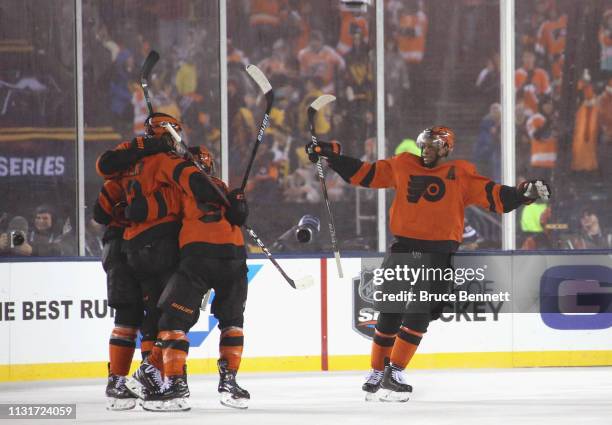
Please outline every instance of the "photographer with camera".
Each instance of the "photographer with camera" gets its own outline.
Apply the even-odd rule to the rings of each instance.
[[[0,253],[6,256],[37,256],[52,257],[61,256],[62,252],[61,239],[61,232],[54,230],[55,220],[52,208],[47,205],[41,205],[35,210],[34,221],[34,228],[30,231],[27,219],[21,216],[16,216],[11,219],[7,226],[7,231],[0,236]]]
[[[32,255],[32,246],[27,242],[28,224],[27,220],[23,217],[19,216],[14,216],[8,224],[6,232],[0,235],[0,254],[12,256],[27,256]]]
[[[16,216],[12,218],[7,227],[6,232],[0,235],[0,251],[2,254],[11,256],[18,255],[32,255],[32,246],[27,242],[28,226],[28,221],[24,218],[20,216]]]

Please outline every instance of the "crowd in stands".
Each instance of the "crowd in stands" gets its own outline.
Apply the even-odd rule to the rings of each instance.
[[[582,44],[578,44],[573,60],[586,65],[575,73],[575,93],[564,94],[563,90],[568,22],[567,4],[557,0],[537,0],[523,11],[521,20],[517,28],[517,68],[515,74],[516,101],[517,177],[543,178],[553,183],[556,199],[549,205],[537,203],[523,209],[520,221],[522,248],[527,249],[580,248],[611,248],[612,244],[598,218],[609,227],[612,223],[612,215],[608,214],[610,200],[604,196],[611,190],[609,169],[612,141],[610,137],[612,96],[612,2],[604,2],[602,10],[595,9],[594,17],[598,26],[597,31],[588,31]],[[570,124],[562,122],[561,109],[575,103],[575,108],[571,109]],[[577,39],[582,27],[569,28]],[[600,57],[589,62],[597,45]],[[602,200],[597,206],[586,206]],[[481,131],[487,126],[485,117]],[[498,126],[491,133],[499,134]]]
[[[309,103],[324,92],[334,94],[338,100],[316,116],[316,130],[322,140],[340,140],[346,154],[368,160],[376,159],[375,8],[350,6],[334,0],[229,0],[227,29],[229,156],[230,187],[239,184],[257,134],[263,110],[260,94],[243,69],[249,64],[257,64],[269,78],[275,90],[275,103],[271,113],[271,123],[256,159],[246,193],[253,206],[253,220],[262,234],[274,236],[293,226],[302,213],[317,213],[321,206],[321,193],[313,169],[302,148],[309,136],[306,112]],[[194,2],[189,0],[133,2],[84,0],[83,5],[84,27],[84,102],[86,126],[113,126],[126,140],[141,132],[148,112],[138,81],[140,65],[152,47],[163,55],[152,76],[150,91],[156,111],[169,113],[183,122],[188,143],[203,143],[212,151],[220,171],[220,107],[218,26],[216,2]],[[559,146],[558,124],[567,18],[554,0],[517,3],[517,46],[516,93],[517,179],[524,177],[554,179]],[[431,51],[431,41],[444,36],[443,20],[436,21],[439,28],[430,28],[433,4],[420,0],[385,0],[385,74],[387,118],[387,154],[416,150],[412,134],[407,134],[402,124],[408,111],[416,111],[434,100],[421,81],[427,72],[425,65],[439,54]],[[459,3],[461,36],[457,43],[458,55],[465,61],[486,59],[486,65],[473,81],[458,82],[479,96],[482,111],[488,110],[480,125],[473,128],[473,140],[461,140],[468,157],[479,165],[482,174],[501,180],[501,126],[499,50],[483,51],[480,36],[484,8],[495,0],[463,0]],[[601,55],[598,69],[585,69],[579,86],[581,102],[577,111],[570,168],[573,173],[603,173],[602,158],[609,158],[612,139],[612,8],[604,10],[598,35]],[[329,193],[348,235],[355,234],[355,189],[348,186],[331,171],[327,176]],[[41,96],[53,87],[54,66],[46,74],[30,80],[0,72],[0,80],[29,87],[32,96]],[[376,226],[365,226],[363,249],[376,249]],[[73,99],[69,96],[56,101],[56,108],[73,112]],[[371,193],[359,199],[375,210],[376,199]],[[62,118],[54,123],[49,117],[45,125],[72,125],[71,119]],[[523,228],[521,242],[538,233]],[[476,222],[465,225],[474,231],[486,236]],[[97,231],[91,227],[89,240],[95,245]],[[19,116],[8,121],[19,126]],[[597,154],[607,146],[607,157]],[[587,244],[573,243],[574,249]]]

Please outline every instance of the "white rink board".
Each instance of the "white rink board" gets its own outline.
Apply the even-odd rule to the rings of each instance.
[[[106,277],[100,262],[82,262],[0,263],[0,300],[3,310],[6,302],[14,303],[14,320],[0,320],[0,334],[6,342],[0,350],[0,364],[31,364],[65,362],[107,361],[109,336],[113,326],[110,308],[104,310],[106,295]],[[282,265],[290,276],[301,277],[307,272],[312,273],[316,284],[307,290],[298,291],[290,287],[282,278],[272,264],[264,260],[248,261],[252,269],[258,269],[249,285],[249,295],[245,316],[245,328],[246,336],[245,357],[320,355],[320,320],[319,259],[282,260]],[[199,344],[190,346],[190,358],[215,358],[218,354],[218,331],[212,322],[214,331]],[[210,331],[209,308],[192,330],[198,332]],[[88,303],[92,304],[92,318],[87,316]],[[50,301],[56,301],[58,309],[50,309]],[[33,306],[32,311],[23,307]]]
[[[113,325],[110,308],[105,310],[106,278],[100,263],[95,261],[76,262],[40,262],[0,263],[0,337],[6,342],[0,349],[0,365],[14,365],[83,362],[107,362],[108,338]],[[289,275],[297,279],[309,274],[314,278],[314,286],[306,290],[294,290],[285,282],[271,263],[264,259],[249,260],[250,274],[249,295],[245,315],[245,358],[299,357],[304,359],[323,355],[322,302],[320,273],[321,260],[317,258],[278,260]],[[612,327],[594,330],[561,330],[548,327],[537,313],[503,314],[495,321],[487,314],[487,320],[478,322],[453,321],[432,323],[418,354],[457,353],[575,351],[612,351]],[[367,356],[370,351],[370,340],[353,330],[353,287],[352,278],[359,275],[360,258],[343,258],[345,279],[338,279],[334,259],[327,260],[327,352],[328,356]],[[199,338],[191,338],[190,359],[212,359],[218,355],[218,331],[208,309],[191,331]],[[535,274],[529,279],[520,280],[532,293],[541,278]],[[7,302],[13,302],[14,320],[7,320]],[[35,308],[39,301],[38,314],[27,314],[24,304]],[[90,303],[94,317],[85,316],[83,309]],[[67,317],[61,302],[70,303]],[[550,260],[543,267],[556,266]],[[51,300],[56,303],[52,309]]]

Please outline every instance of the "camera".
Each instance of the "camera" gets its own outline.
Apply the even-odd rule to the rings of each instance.
[[[320,221],[317,217],[310,215],[304,215],[298,223],[295,235],[298,242],[303,243],[307,243],[311,242],[314,235],[320,231]]]
[[[14,248],[21,245],[25,242],[25,233],[22,231],[11,231],[10,234],[10,248]]]

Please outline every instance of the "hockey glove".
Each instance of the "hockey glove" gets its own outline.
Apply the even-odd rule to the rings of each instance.
[[[147,138],[138,137],[132,140],[131,144],[131,148],[138,152],[143,156],[147,156],[152,155],[163,152],[168,152],[172,149],[172,145],[171,140],[172,139],[168,140],[169,136],[165,134],[160,137],[145,137]]]
[[[519,194],[523,196],[527,202],[524,203],[530,203],[538,199],[548,201],[551,195],[551,190],[548,184],[542,180],[532,180],[523,182],[517,187]]]
[[[310,161],[316,163],[319,157],[323,157],[327,159],[331,158],[335,158],[341,154],[341,147],[340,143],[336,142],[326,142],[320,141],[315,145],[312,141],[305,146],[306,152]]]
[[[228,200],[230,204],[225,213],[226,219],[233,225],[241,226],[246,223],[249,213],[248,205],[243,191],[239,189],[233,189],[228,195]]]

